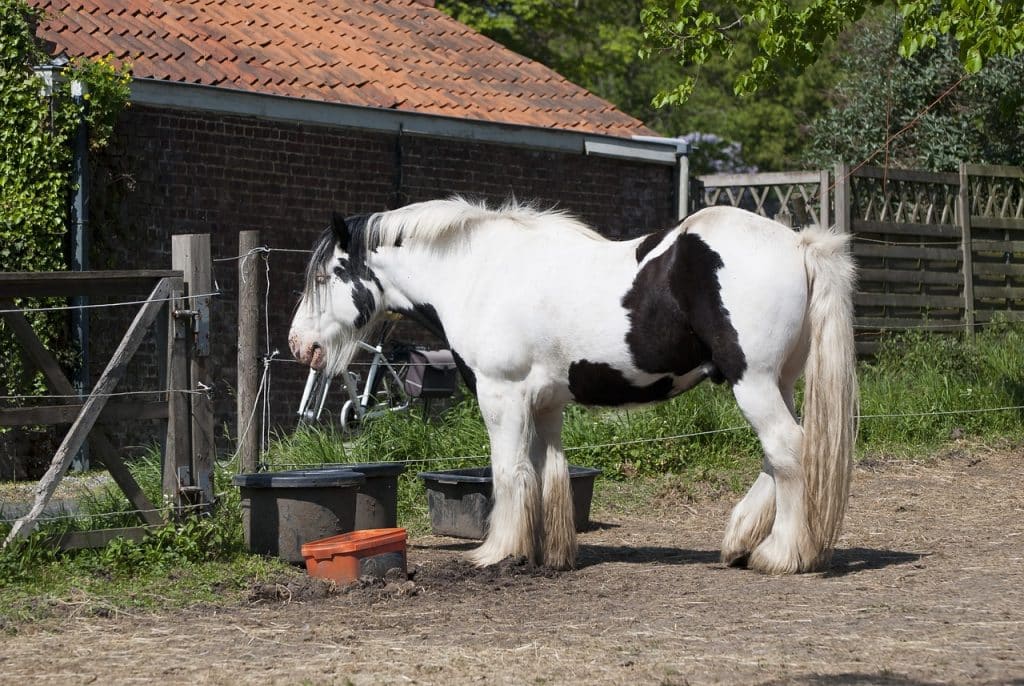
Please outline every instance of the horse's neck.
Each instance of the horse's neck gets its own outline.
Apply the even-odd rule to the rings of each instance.
[[[465,252],[458,250],[433,250],[429,248],[405,246],[379,251],[374,268],[384,288],[388,306],[396,310],[408,310],[421,305],[438,306],[452,295],[452,290],[465,279],[464,273],[472,266]]]

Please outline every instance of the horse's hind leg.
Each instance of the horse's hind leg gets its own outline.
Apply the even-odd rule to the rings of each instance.
[[[775,483],[766,460],[763,470],[745,496],[733,509],[726,530],[721,549],[721,562],[731,566],[746,566],[750,553],[770,534],[775,517]]]
[[[567,569],[573,567],[575,563],[577,548],[573,506],[568,466],[561,444],[561,435],[563,420],[562,407],[538,412],[536,419],[539,456],[543,465],[541,470],[543,513],[543,564],[559,569]]]
[[[759,571],[770,573],[791,573],[801,571],[814,560],[816,552],[808,531],[804,497],[804,486],[800,455],[803,433],[791,411],[792,401],[786,397],[776,381],[767,375],[748,375],[736,384],[733,390],[739,406],[757,434],[764,450],[766,474],[774,481],[774,518],[770,533],[749,553],[748,566]],[[755,494],[756,502],[767,512],[767,489],[763,486]],[[750,527],[748,531],[756,531],[758,527]]]
[[[536,466],[530,454],[538,442],[532,416],[520,385],[514,384],[493,385],[478,379],[477,391],[481,410],[490,437],[493,493],[493,506],[489,520],[488,532],[482,545],[469,553],[469,559],[478,566],[494,565],[509,556],[525,556],[533,562],[540,562],[540,537],[542,532],[540,487]]]
[[[746,566],[751,552],[771,533],[776,513],[775,507],[776,491],[770,462],[765,455],[762,471],[746,495],[733,509],[722,544],[721,559],[723,563],[733,566]],[[799,367],[794,371],[784,371],[784,378],[780,383],[780,392],[787,407],[795,420],[794,389],[795,379],[799,372]]]

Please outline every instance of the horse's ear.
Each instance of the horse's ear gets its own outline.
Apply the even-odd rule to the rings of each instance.
[[[347,223],[343,215],[335,212],[332,218],[332,231],[336,242],[341,249],[347,252],[351,236]]]

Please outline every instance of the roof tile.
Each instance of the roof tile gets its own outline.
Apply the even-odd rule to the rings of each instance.
[[[133,62],[135,76],[208,85],[360,106],[391,108],[485,121],[625,136],[654,134],[642,123],[537,62],[531,61],[476,33],[436,9],[415,0],[29,0],[47,10],[49,18],[40,25],[39,35],[70,56],[98,56],[110,53]]]

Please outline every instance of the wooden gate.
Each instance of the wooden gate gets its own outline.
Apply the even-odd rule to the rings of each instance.
[[[42,373],[58,404],[0,409],[0,426],[71,424],[37,488],[36,499],[28,513],[16,521],[5,542],[30,534],[76,453],[88,439],[92,453],[107,469],[147,526],[67,534],[60,542],[61,547],[68,548],[102,545],[116,537],[140,538],[147,527],[164,523],[161,514],[166,508],[154,506],[139,487],[101,424],[136,419],[167,419],[167,429],[163,471],[164,492],[172,514],[191,499],[191,487],[181,487],[181,470],[192,470],[192,450],[189,433],[188,372],[187,341],[192,312],[185,305],[185,286],[182,271],[110,271],[96,272],[0,273],[0,311],[31,364]],[[53,357],[36,336],[23,312],[13,304],[16,297],[123,296],[140,292],[148,294],[88,397],[78,401],[74,388]],[[150,326],[155,324],[164,349],[161,370],[161,400],[151,402],[111,400],[111,396]]]

